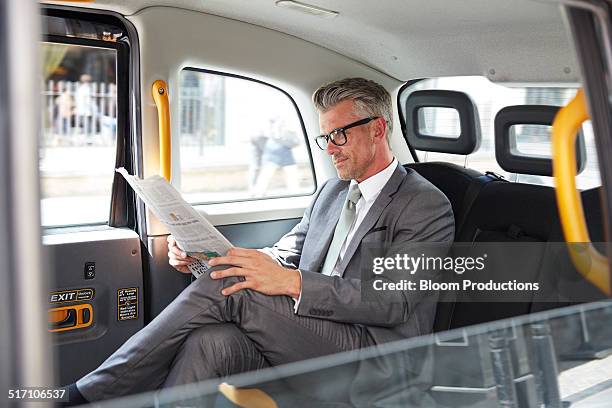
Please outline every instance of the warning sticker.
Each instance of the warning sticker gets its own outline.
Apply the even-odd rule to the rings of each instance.
[[[117,294],[118,314],[117,317],[118,321],[122,321],[136,319],[138,318],[138,288],[121,288],[123,289],[118,289]]]

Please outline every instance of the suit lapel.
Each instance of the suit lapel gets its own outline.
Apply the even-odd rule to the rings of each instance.
[[[320,269],[323,263],[332,240],[336,225],[337,225],[348,191],[349,182],[347,182],[343,189],[338,194],[334,200],[330,204],[327,208],[321,208],[320,210],[327,219],[323,228],[321,231],[319,240],[313,253],[319,254],[314,264]]]
[[[352,258],[366,233],[372,229],[384,210],[391,201],[393,196],[399,188],[406,174],[406,170],[399,163],[388,182],[383,188],[371,207],[352,238],[339,266],[339,272],[343,275],[346,267]]]

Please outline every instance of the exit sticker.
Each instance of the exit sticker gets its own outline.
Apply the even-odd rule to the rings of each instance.
[[[93,300],[95,292],[93,288],[84,288],[82,289],[69,290],[65,291],[51,292],[49,295],[49,304],[55,304],[69,302],[84,301],[88,301]]]

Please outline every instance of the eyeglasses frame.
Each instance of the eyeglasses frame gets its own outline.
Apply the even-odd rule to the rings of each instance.
[[[376,119],[381,118],[378,116],[372,116],[370,117],[364,118],[339,128],[333,130],[327,134],[323,134],[316,137],[315,141],[317,145],[321,150],[325,150],[330,140],[333,144],[337,146],[341,146],[345,145],[348,141],[345,131],[355,127],[367,124]],[[333,135],[340,133],[344,136],[344,143],[337,143],[334,139]],[[326,141],[323,148],[319,143],[319,141],[324,139]]]

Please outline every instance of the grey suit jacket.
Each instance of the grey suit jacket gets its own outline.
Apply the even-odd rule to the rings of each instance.
[[[417,173],[398,164],[394,172],[358,228],[346,251],[339,268],[344,273],[342,278],[323,275],[320,272],[333,236],[346,196],[350,182],[335,178],[326,182],[320,189],[299,223],[269,250],[284,266],[301,269],[302,277],[302,294],[297,314],[340,322],[364,325],[366,332],[364,346],[430,333],[433,326],[437,294],[427,294],[420,292],[382,292],[378,298],[362,301],[362,258],[367,247],[388,248],[389,254],[402,253],[402,247],[414,249],[414,242],[437,242],[451,244],[454,236],[454,219],[450,203],[444,194]]]

